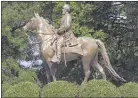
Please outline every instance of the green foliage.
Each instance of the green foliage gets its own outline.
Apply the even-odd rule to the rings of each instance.
[[[95,32],[94,31],[94,29],[89,25],[91,17],[90,18],[91,14],[91,13],[95,7],[94,5],[90,4],[86,4],[83,2],[70,2],[71,9],[72,23],[72,29],[75,35],[78,36],[87,36],[91,37],[91,33]],[[62,13],[62,8],[65,2],[52,2],[53,4],[53,8],[52,12],[53,12],[51,16],[52,16],[52,23],[57,29],[60,26]],[[87,11],[84,10],[88,9],[87,10]]]
[[[121,96],[115,85],[111,84],[113,83],[102,81],[104,80],[91,80],[89,81],[85,84],[81,86],[79,93],[79,96],[82,97],[120,97]]]
[[[40,2],[9,2],[5,1],[1,3],[2,17],[2,55],[2,80],[3,88],[7,87],[9,84],[12,85],[16,84],[22,81],[25,81],[36,82],[36,76],[35,72],[27,71],[29,70],[24,70],[20,69],[19,65],[16,61],[22,58],[26,59],[26,54],[23,52],[27,44],[28,39],[27,38],[24,31],[23,32],[22,27],[21,25],[29,20],[34,16],[34,12],[38,12],[40,14],[43,12],[44,8],[47,4],[48,3]]]
[[[25,81],[23,82],[27,81],[31,82],[36,83],[36,81],[37,77],[35,71],[31,70],[21,70],[19,73],[19,77],[18,77],[20,81]]]
[[[22,55],[21,51],[23,51],[26,46],[27,40],[27,38],[24,31],[23,31],[18,27],[24,22],[25,22],[34,16],[34,11],[40,13],[44,10],[42,9],[46,4],[42,2],[2,2],[2,44],[2,56],[3,58],[5,57],[6,59],[9,55],[15,58],[22,57]],[[7,54],[8,53],[10,54]]]
[[[128,82],[130,83],[127,83],[123,85],[120,87],[119,86],[120,93],[121,91],[121,96],[124,97],[138,97],[138,84],[133,82]]]
[[[36,83],[37,78],[36,71],[32,70],[27,69],[29,70],[24,70],[19,67],[19,65],[14,59],[10,58],[8,59],[6,59],[6,60],[2,62],[2,83],[4,83],[4,86],[3,87],[7,85],[5,84],[8,84],[13,85],[18,83],[22,81],[29,81],[35,83]]]
[[[4,74],[2,74],[2,83],[5,83],[6,82],[12,85],[16,84],[20,82],[19,78],[15,76],[11,76],[11,77]]]
[[[23,81],[30,81],[30,82],[36,83],[36,79],[37,79],[37,77],[35,71],[32,70],[23,70],[23,69],[20,69],[19,64],[17,64],[17,62],[13,59],[12,58],[6,59],[5,61],[2,62],[2,94],[5,93],[5,91],[7,91],[8,88],[13,85],[18,84],[19,86],[20,84],[18,84],[19,82],[23,82]],[[10,92],[10,94],[13,93],[11,96],[10,95],[6,95],[6,96],[9,96],[12,97],[12,95],[14,96],[14,92],[16,92],[16,90],[14,92],[11,91],[9,91]],[[11,89],[16,89],[16,87]],[[21,86],[20,89],[21,89]],[[17,90],[18,91],[18,90]],[[21,91],[20,92],[21,92]],[[20,96],[20,95],[19,95]],[[22,95],[21,96],[22,96]],[[26,96],[26,95],[25,96]]]
[[[6,82],[5,81],[2,85],[2,96],[4,94],[7,89],[12,85]]]
[[[50,18],[52,19],[52,23],[55,28],[58,28],[60,26],[62,14],[62,8],[64,4],[64,2],[52,2],[53,7],[52,10],[53,13],[51,13],[51,17]]]
[[[17,84],[13,86],[12,86],[5,92],[3,97],[39,97],[39,93],[40,89],[37,85],[30,82],[23,82],[18,84]]]
[[[91,36],[94,31],[93,27],[89,25],[90,21],[92,18],[91,16],[90,18],[92,11],[93,13],[93,9],[95,8],[93,4],[88,4],[84,2],[70,2],[71,9],[72,21],[73,19],[72,24],[72,29],[75,35],[78,36],[87,36],[91,37]],[[86,10],[87,8],[87,12]]]
[[[93,35],[93,38],[103,40],[101,41],[105,41],[106,38],[107,40],[107,36],[108,37],[106,33],[105,34],[102,30],[98,30],[100,31],[96,31]]]
[[[77,87],[73,84],[65,81],[55,81],[57,82],[52,82],[45,86],[44,85],[43,91],[43,95],[41,96],[46,97],[73,97],[77,96],[78,91]]]
[[[6,59],[3,63],[2,61],[2,70],[4,75],[5,73],[5,75],[10,77],[14,76],[18,76],[18,74],[20,70],[19,66],[16,61],[16,60],[12,58],[8,58],[10,59]]]

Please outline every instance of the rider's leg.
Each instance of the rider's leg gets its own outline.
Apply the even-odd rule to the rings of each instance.
[[[56,52],[51,61],[55,63],[58,62],[56,63],[60,63],[61,59],[61,47],[63,43],[63,37],[60,37],[57,42],[57,51],[56,49],[57,53],[56,55]]]

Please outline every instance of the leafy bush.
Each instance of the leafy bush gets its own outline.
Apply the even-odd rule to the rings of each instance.
[[[124,97],[138,97],[138,84],[136,83],[131,82],[127,83],[123,85],[120,87],[119,86],[120,93],[121,91],[121,96]]]
[[[108,37],[106,33],[101,30],[98,30],[100,31],[96,31],[93,35],[93,38],[103,40],[101,41],[106,41],[104,40]]]
[[[7,58],[9,59],[5,59],[2,63],[2,83],[6,82],[7,83],[12,85],[15,84],[19,83],[18,79],[19,80],[18,78],[19,72],[21,70],[19,66],[19,64],[17,64],[16,60],[12,58]]]
[[[52,82],[49,84],[45,86],[44,85],[42,97],[75,97],[77,95],[78,91],[77,87],[71,83],[64,81],[55,81],[57,82]]]
[[[19,78],[15,76],[11,76],[11,77],[6,75],[2,73],[2,84],[6,82],[7,83],[12,85],[16,84],[20,82]]]
[[[31,82],[36,83],[36,79],[37,77],[35,72],[30,70],[21,70],[19,73],[19,80],[21,81],[25,81],[23,82],[27,81]]]
[[[3,62],[2,63],[2,72],[6,75],[11,77],[12,76],[18,76],[18,72],[20,71],[20,68],[15,59],[11,58],[8,59],[7,59]]]
[[[18,84],[17,84],[13,86],[12,86],[7,90],[6,91],[4,94],[4,97],[39,97],[39,93],[40,89],[39,88],[36,84],[29,82],[22,82]]]
[[[7,89],[12,85],[6,82],[5,81],[2,85],[2,96],[4,94]]]
[[[120,97],[121,96],[119,92],[118,91],[118,90],[115,85],[111,84],[113,83],[102,81],[104,80],[92,80],[86,83],[80,87],[79,96],[82,97]]]
[[[37,76],[35,72],[36,71],[30,70],[21,70],[21,68],[18,74],[18,78],[17,76],[12,76],[4,75],[6,74],[2,73],[2,83],[6,83],[5,82],[12,85],[16,84],[20,82],[24,82],[27,81],[31,82],[36,83]]]

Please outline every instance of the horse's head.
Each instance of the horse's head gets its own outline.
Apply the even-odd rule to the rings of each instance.
[[[50,35],[48,34],[53,34],[54,27],[53,29],[52,25],[50,25],[48,20],[47,20],[42,17],[41,18],[37,12],[37,14],[35,13],[34,12],[35,16],[36,17],[31,18],[31,20],[22,28],[27,31],[36,30],[37,28],[37,32],[40,33],[44,33]]]
[[[38,17],[41,17],[39,15],[35,13],[35,17],[31,18],[31,20],[22,28],[27,31],[28,31],[37,29],[40,23],[40,21]]]

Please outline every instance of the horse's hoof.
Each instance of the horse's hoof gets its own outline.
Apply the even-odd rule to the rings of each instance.
[[[87,82],[83,82],[82,81],[81,86],[85,84]]]
[[[52,60],[49,62],[54,63],[60,64],[60,61],[58,60]]]

